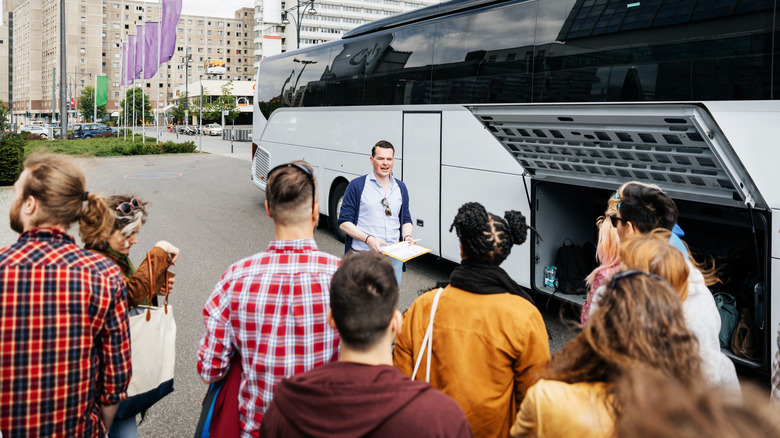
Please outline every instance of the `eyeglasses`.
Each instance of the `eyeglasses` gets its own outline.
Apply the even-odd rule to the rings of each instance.
[[[381,203],[384,207],[386,216],[391,216],[392,214],[392,212],[389,206],[389,204],[386,198],[381,199]]]
[[[665,281],[663,278],[657,275],[638,270],[629,270],[627,271],[619,272],[612,277],[610,284],[610,289],[615,289],[617,281],[622,279],[627,278],[638,275],[642,275],[647,276],[653,278],[657,280]]]
[[[120,204],[116,207],[116,211],[117,210],[124,214],[131,214],[134,209],[139,207],[140,205],[136,198],[130,198],[132,199],[128,202],[124,202]]]
[[[312,191],[312,210],[314,210],[315,197],[315,193],[316,193],[314,180],[312,172],[306,167],[300,164],[290,162],[292,163],[285,163],[277,166],[273,168],[269,171],[267,176],[266,181],[269,182],[273,173],[278,170],[284,168],[293,167],[299,170],[305,174],[310,184]],[[270,207],[270,201],[269,204]]]
[[[625,223],[623,224],[630,222],[630,221],[624,218],[619,217],[616,215],[611,215],[609,216],[612,226],[616,228],[617,228],[617,226],[619,221]]]

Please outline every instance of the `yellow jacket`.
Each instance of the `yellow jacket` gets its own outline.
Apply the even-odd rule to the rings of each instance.
[[[516,413],[528,389],[536,380],[550,358],[547,332],[541,315],[536,307],[523,298],[509,293],[482,295],[447,286],[442,293],[434,319],[431,371],[431,385],[454,399],[465,412],[475,437],[507,437]],[[429,321],[435,290],[419,296],[405,314],[402,331],[395,343],[394,365],[410,377]],[[417,380],[425,380],[425,353],[417,376]]]
[[[521,406],[511,432],[511,438],[530,438],[534,437],[557,438],[607,438],[613,436],[614,422],[613,411],[607,400],[605,383],[576,383],[572,384],[550,380],[539,380],[529,391]]]

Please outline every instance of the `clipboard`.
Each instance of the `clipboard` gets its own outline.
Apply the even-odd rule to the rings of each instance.
[[[387,255],[403,262],[410,260],[431,251],[432,250],[416,244],[411,244],[405,241],[402,241],[391,245],[380,247],[380,250]]]

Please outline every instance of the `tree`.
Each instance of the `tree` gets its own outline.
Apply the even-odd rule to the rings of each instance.
[[[222,111],[225,110],[229,111],[227,115],[225,115],[225,121],[230,122],[237,118],[240,112],[236,102],[236,97],[232,94],[233,88],[233,81],[229,81],[221,87],[221,95],[207,103],[204,95],[203,112],[204,112],[203,117],[204,122],[220,122],[222,117]]]
[[[121,101],[120,106],[125,114],[129,125],[133,124],[132,118],[135,110],[136,122],[137,124],[141,124],[143,120],[142,107],[146,115],[146,120],[153,120],[151,104],[149,100],[149,96],[145,94],[141,88],[137,87],[132,87],[126,91],[126,98]]]
[[[0,100],[0,133],[10,128],[10,111],[7,105]]]
[[[185,121],[185,123],[189,123],[185,120],[186,116],[185,112],[187,107],[187,100],[186,96],[182,95],[182,96],[175,100],[175,106],[171,109],[170,113],[172,120],[172,122]]]
[[[85,86],[80,93],[78,104],[79,104],[79,112],[85,120],[98,121],[93,119],[94,107],[95,90],[93,86]],[[106,106],[97,106],[97,119],[102,120],[106,114]]]

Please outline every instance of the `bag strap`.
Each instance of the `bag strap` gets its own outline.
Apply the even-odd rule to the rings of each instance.
[[[150,250],[146,255],[146,260],[148,268],[149,278],[149,295],[148,302],[151,307],[152,301],[154,297],[154,285],[156,280],[153,276],[153,272],[151,252]],[[170,292],[170,288],[168,287],[169,275],[167,268],[166,267],[165,276],[165,280],[163,286],[165,288],[164,303],[164,311],[166,315],[168,312],[167,305],[168,307],[168,297]],[[146,319],[148,322],[151,318],[151,308],[147,308],[147,314]]]
[[[148,269],[149,281],[149,291],[148,304],[151,306],[153,298],[154,297],[153,292],[154,284],[155,280],[153,276],[152,262],[152,258],[150,256],[151,250],[146,255],[146,260]],[[147,307],[147,312],[146,319],[148,322],[151,318],[151,309]]]
[[[416,378],[417,372],[421,363],[423,350],[427,349],[427,359],[426,378],[426,382],[430,383],[430,374],[432,350],[432,342],[434,317],[435,315],[440,297],[444,289],[440,287],[436,293],[432,306],[430,316],[429,323],[421,345],[412,375],[410,380],[415,380]]]

